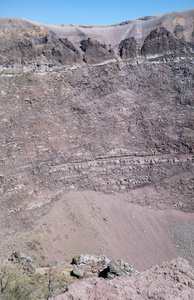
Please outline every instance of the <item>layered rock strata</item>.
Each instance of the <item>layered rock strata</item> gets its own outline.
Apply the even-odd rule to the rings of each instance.
[[[27,226],[29,221],[46,213],[48,204],[60,198],[60,194],[73,190],[95,190],[108,193],[141,189],[146,186],[151,186],[160,194],[165,195],[163,199],[164,207],[175,207],[187,211],[193,211],[193,123],[192,119],[193,107],[193,32],[192,26],[193,9],[186,11],[143,18],[109,26],[46,25],[21,19],[0,19],[0,63],[2,72],[0,79],[1,107],[0,131],[1,139],[1,185],[0,189],[1,203],[1,224],[12,232],[12,220],[21,220]],[[155,199],[151,194],[146,204],[155,206]]]

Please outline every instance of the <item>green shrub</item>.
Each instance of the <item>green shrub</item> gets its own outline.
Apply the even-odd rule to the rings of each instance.
[[[0,299],[7,300],[26,300],[30,299],[33,293],[39,289],[40,285],[40,283],[41,275],[36,273],[30,276],[24,274],[20,271],[16,270],[10,270],[6,267],[2,267],[0,271]]]

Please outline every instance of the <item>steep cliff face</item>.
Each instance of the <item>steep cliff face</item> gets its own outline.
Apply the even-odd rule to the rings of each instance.
[[[122,59],[135,58],[137,55],[137,45],[136,41],[134,37],[132,37],[121,41],[121,43],[119,45],[119,52],[120,56]]]
[[[99,63],[105,60],[107,60],[113,58],[114,58],[113,50],[110,48],[109,50],[107,49],[105,44],[101,44],[97,41],[89,38],[90,39],[81,41],[81,48],[85,53],[83,57],[83,61],[90,64]]]
[[[77,62],[81,62],[81,57],[79,52],[67,38],[61,38],[55,35],[42,35],[34,36],[29,33],[24,33],[22,38],[17,35],[12,34],[4,39],[1,48],[0,64],[6,67],[25,66],[30,64],[35,63],[38,68],[42,64],[47,64],[51,66],[55,65],[59,65],[70,64]]]
[[[152,187],[156,194],[149,193],[145,201],[144,196],[135,199],[131,197],[129,201],[145,205],[157,206],[155,194],[162,207],[175,207],[187,211],[193,211],[193,179],[192,175],[193,159],[193,124],[192,120],[193,96],[193,59],[192,26],[193,10],[178,12],[135,20],[120,24],[108,26],[60,26],[39,24],[22,20],[9,19],[0,19],[0,63],[2,72],[0,77],[1,111],[0,129],[1,139],[1,186],[0,190],[1,204],[1,222],[11,229],[13,217],[28,222],[29,216],[38,217],[45,212],[46,205],[60,198],[60,194],[73,190],[95,190],[108,193],[117,192],[137,191],[147,187]]]
[[[184,37],[183,34],[183,28],[182,26],[177,28],[175,28],[175,35],[174,35],[163,27],[158,28],[152,31],[151,32],[146,38],[142,47],[141,51],[142,55],[146,55],[159,54],[167,53],[170,51],[186,52],[190,52],[191,48],[193,48],[193,47],[192,43],[190,43],[186,42]]]

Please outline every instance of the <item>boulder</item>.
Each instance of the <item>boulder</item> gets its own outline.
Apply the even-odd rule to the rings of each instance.
[[[27,271],[27,272],[32,274],[36,272],[36,265],[33,263],[27,263],[27,262],[23,264],[23,269]]]
[[[81,278],[85,276],[86,272],[86,265],[84,264],[79,264],[81,265],[76,265],[72,271],[71,274],[72,275],[78,278]]]

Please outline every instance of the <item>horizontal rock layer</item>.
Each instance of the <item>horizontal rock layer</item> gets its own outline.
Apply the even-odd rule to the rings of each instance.
[[[114,25],[106,26],[46,25],[19,19],[0,19],[0,63],[2,71],[0,76],[1,112],[0,127],[1,149],[0,199],[1,203],[1,225],[11,229],[13,218],[22,220],[27,223],[47,212],[46,205],[58,199],[61,194],[73,190],[94,190],[109,193],[126,191],[151,186],[159,193],[166,194],[163,198],[164,207],[177,207],[185,211],[193,211],[193,178],[192,174],[193,162],[193,69],[192,48],[193,38],[191,22],[194,10],[183,11],[145,18]],[[150,195],[146,203],[154,205],[155,197]],[[43,65],[49,66],[45,71]],[[141,198],[137,202],[141,204]]]
[[[150,185],[166,190],[170,193],[164,201],[167,205],[177,205],[186,210],[193,210],[192,191],[193,186],[192,173],[193,138],[192,107],[193,103],[192,92],[192,61],[188,59],[158,63],[153,62],[137,64],[112,63],[99,67],[82,67],[72,70],[62,70],[58,72],[7,74],[1,75],[1,175],[1,210],[11,213],[26,209],[31,211],[55,199],[61,193],[73,190],[88,189],[106,192],[122,192]]]

